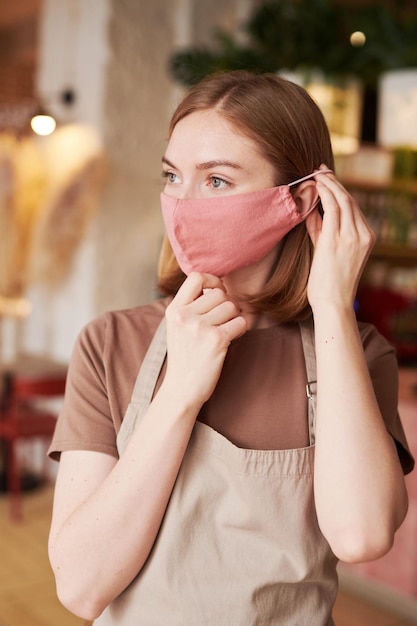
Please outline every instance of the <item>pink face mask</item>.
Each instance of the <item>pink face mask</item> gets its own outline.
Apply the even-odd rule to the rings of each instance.
[[[294,227],[303,221],[314,208],[315,204],[302,214],[298,210],[296,203],[291,193],[290,187],[321,173],[327,173],[331,170],[319,170],[287,185],[282,185],[249,193],[219,197],[176,199],[161,192],[162,212],[168,237],[179,265],[186,276],[193,271],[212,274],[221,277],[260,260]]]

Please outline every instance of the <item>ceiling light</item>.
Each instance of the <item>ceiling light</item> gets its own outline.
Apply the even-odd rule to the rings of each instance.
[[[33,131],[37,134],[43,136],[47,136],[53,133],[56,127],[56,120],[49,114],[40,113],[33,116],[30,123]]]

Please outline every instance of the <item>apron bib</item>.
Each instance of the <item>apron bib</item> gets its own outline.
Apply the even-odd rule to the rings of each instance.
[[[331,614],[337,591],[336,560],[319,528],[315,509],[313,487],[314,459],[314,420],[315,400],[311,388],[316,379],[314,342],[312,324],[303,322],[300,326],[308,378],[310,447],[286,450],[263,450],[241,449],[204,423],[196,422],[156,540],[144,567],[128,587],[95,622],[97,626],[333,626]],[[166,333],[164,319],[155,335],[141,367],[117,440],[119,454],[123,453],[131,434],[152,400],[156,382],[166,354]]]

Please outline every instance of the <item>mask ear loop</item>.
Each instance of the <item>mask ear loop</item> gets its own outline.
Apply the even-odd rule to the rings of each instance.
[[[305,181],[314,177],[317,175],[322,174],[333,173],[331,169],[321,169],[323,170],[318,170],[299,179],[288,184],[288,187],[290,187]]]

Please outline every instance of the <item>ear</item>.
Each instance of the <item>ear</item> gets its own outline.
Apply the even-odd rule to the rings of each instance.
[[[308,180],[301,183],[295,188],[293,192],[293,196],[297,206],[298,210],[301,215],[308,214],[312,208],[312,207],[316,206],[319,200],[319,195],[316,186],[315,181],[311,180]]]

